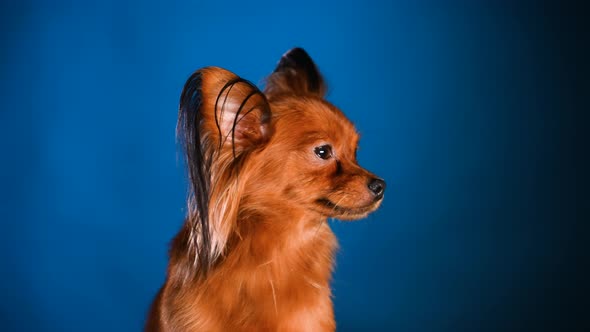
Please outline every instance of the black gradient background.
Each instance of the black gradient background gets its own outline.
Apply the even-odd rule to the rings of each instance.
[[[0,331],[140,331],[150,301],[165,277],[167,243],[179,228],[183,218],[186,181],[174,135],[178,99],[183,83],[193,70],[210,64],[225,67],[255,82],[269,73],[282,53],[293,46],[304,46],[319,65],[331,87],[328,99],[341,108],[356,124],[361,136],[359,162],[389,182],[382,208],[365,220],[353,223],[330,222],[341,244],[333,286],[338,331],[590,331],[587,216],[589,203],[586,178],[588,147],[584,140],[589,98],[588,10],[580,3],[465,2],[219,2],[103,1],[99,2],[3,1],[0,6],[0,223]]]

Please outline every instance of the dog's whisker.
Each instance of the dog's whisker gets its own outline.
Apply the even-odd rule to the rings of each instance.
[[[268,261],[263,263],[257,266],[259,268],[270,264],[273,263],[274,260],[270,260]]]
[[[278,316],[278,310],[277,303],[276,294],[274,286],[272,279],[269,278],[269,280],[272,292],[273,301],[276,315]]]

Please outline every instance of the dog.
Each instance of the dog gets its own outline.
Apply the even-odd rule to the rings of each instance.
[[[359,137],[353,125],[340,110],[325,99],[327,87],[315,63],[302,48],[293,48],[283,55],[261,91],[254,84],[222,68],[208,67],[196,71],[187,81],[181,94],[177,134],[184,148],[190,184],[186,221],[171,243],[166,280],[152,304],[144,330],[151,331],[332,331],[336,329],[330,286],[337,241],[327,222],[328,218],[351,220],[363,218],[380,206],[386,185],[385,181],[357,165],[356,154]]]

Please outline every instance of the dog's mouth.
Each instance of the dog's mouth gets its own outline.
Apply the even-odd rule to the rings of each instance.
[[[339,205],[327,198],[320,198],[315,201],[316,204],[321,207],[322,213],[332,217],[344,220],[353,220],[362,218],[366,217],[369,213],[374,211],[380,206],[382,199],[377,200],[366,206],[358,207],[347,207]]]

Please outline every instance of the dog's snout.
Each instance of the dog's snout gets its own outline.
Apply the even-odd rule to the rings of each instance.
[[[369,181],[368,186],[369,190],[372,192],[375,197],[375,199],[379,199],[383,197],[384,192],[386,185],[385,181],[381,179],[376,178]]]

